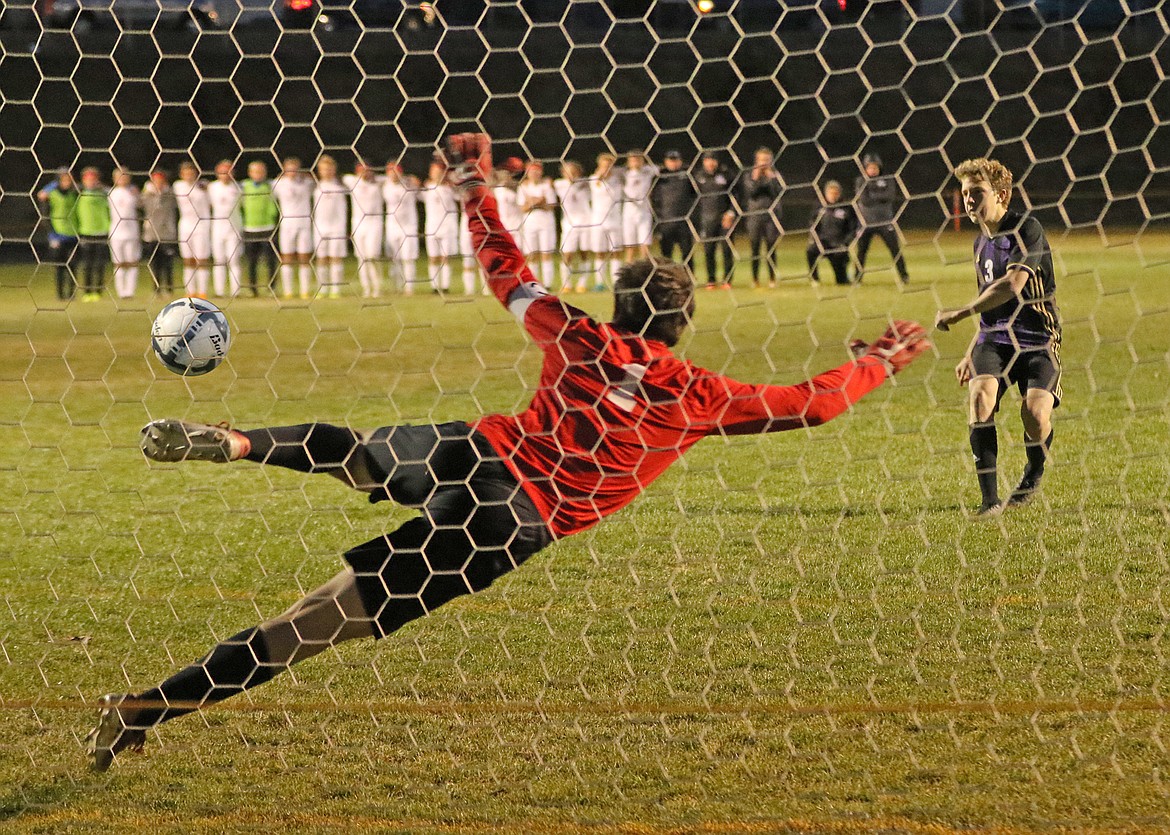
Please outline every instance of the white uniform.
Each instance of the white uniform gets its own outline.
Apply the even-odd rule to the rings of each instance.
[[[611,171],[610,177],[604,179],[593,177],[589,179],[591,213],[590,220],[591,242],[590,249],[594,252],[603,254],[618,251],[622,245],[622,218],[621,207],[623,180],[621,171]]]
[[[307,255],[313,253],[312,216],[312,202],[314,187],[312,178],[303,174],[290,175],[282,174],[273,184],[272,193],[281,213],[278,234],[279,253]]]
[[[136,187],[114,187],[108,194],[111,224],[110,245],[114,263],[135,263],[141,259],[140,223],[138,219],[139,193]]]
[[[383,197],[386,208],[385,241],[385,251],[388,258],[403,261],[415,261],[419,256],[419,247],[418,200],[415,189],[401,179],[397,182],[386,179],[383,184]]]
[[[425,227],[427,254],[431,257],[453,256],[458,254],[458,205],[453,188],[445,183],[424,185],[420,195],[425,211]]]
[[[651,241],[653,222],[650,194],[651,188],[658,173],[658,168],[650,163],[645,163],[638,169],[628,168],[625,172],[623,186],[623,196],[624,200],[622,214],[623,240],[624,246],[648,246]]]
[[[210,233],[211,225],[211,206],[205,183],[198,180],[192,183],[180,179],[173,184],[172,188],[177,200],[179,213],[178,228],[179,245],[181,257],[186,260],[208,261],[211,255]]]
[[[382,184],[376,179],[367,179],[347,174],[343,179],[351,194],[351,232],[355,254],[359,260],[359,275],[364,297],[378,297],[381,291],[381,273],[378,261],[382,256],[385,205],[382,190]]]
[[[347,206],[349,190],[344,183],[337,179],[318,181],[314,192],[312,212],[314,238],[316,242],[316,257],[321,258],[345,258],[347,251],[348,230],[347,225]]]
[[[517,191],[515,187],[507,185],[496,185],[492,190],[497,203],[501,223],[512,235],[514,239],[519,238],[519,231],[524,219],[524,215],[520,208]]]
[[[120,186],[112,189],[108,194],[111,225],[109,244],[115,268],[114,272],[115,288],[118,298],[132,298],[137,291],[138,262],[141,258],[140,224],[138,219],[139,197],[138,189],[133,186]]]
[[[554,186],[562,209],[561,230],[561,253],[587,252],[591,250],[591,242],[589,238],[589,230],[591,222],[591,201],[589,181],[584,180],[570,181],[562,178],[555,181]]]
[[[550,181],[545,178],[535,183],[525,179],[517,187],[517,199],[522,209],[526,202],[543,199],[545,206],[526,211],[521,229],[521,246],[525,254],[542,253],[550,253],[556,250],[556,230],[554,210],[556,195]]]
[[[212,216],[210,236],[213,267],[213,285],[216,296],[225,293],[226,278],[230,273],[231,289],[233,294],[239,291],[239,263],[242,251],[240,199],[241,191],[239,184],[233,180],[225,182],[216,179],[207,186]]]

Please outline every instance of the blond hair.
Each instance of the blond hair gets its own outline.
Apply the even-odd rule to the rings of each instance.
[[[1013,183],[1013,173],[1004,165],[996,160],[985,158],[976,158],[963,161],[954,171],[955,177],[961,181],[967,178],[983,180],[989,184],[995,192],[1010,191]]]

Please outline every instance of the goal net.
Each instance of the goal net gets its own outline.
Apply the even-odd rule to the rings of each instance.
[[[105,829],[624,832],[908,831],[1170,826],[1166,719],[1170,398],[1166,277],[1170,268],[1170,25],[1161,3],[986,0],[622,2],[158,2],[59,0],[0,9],[0,403],[0,818],[26,831]],[[416,516],[413,509],[368,502],[335,480],[252,464],[150,463],[139,452],[139,428],[163,416],[250,428],[324,422],[358,428],[464,420],[525,409],[536,388],[542,354],[495,298],[459,291],[460,259],[452,252],[447,289],[424,234],[417,259],[367,255],[349,239],[337,274],[313,258],[305,298],[295,257],[253,298],[206,274],[233,331],[227,360],[206,377],[177,377],[155,360],[148,336],[156,313],[195,279],[176,256],[171,286],[161,286],[151,240],[134,266],[107,264],[100,289],[76,255],[59,284],[51,182],[93,166],[108,188],[118,167],[143,194],[153,172],[190,162],[209,183],[224,160],[240,182],[258,160],[274,179],[289,156],[310,170],[327,154],[344,175],[393,163],[423,181],[442,137],[461,130],[490,133],[496,160],[538,160],[550,181],[573,159],[589,179],[606,153],[623,172],[631,153],[709,184],[675,219],[697,282],[697,312],[676,353],[700,366],[744,381],[792,385],[848,360],[851,339],[873,340],[896,318],[933,324],[936,311],[966,305],[978,292],[971,247],[979,230],[964,214],[953,169],[966,158],[995,157],[1015,174],[1010,207],[1040,220],[1050,241],[1063,328],[1063,390],[1046,477],[1033,502],[983,522],[970,518],[980,496],[968,438],[967,394],[954,377],[975,328],[932,333],[933,351],[829,425],[770,435],[704,440],[620,514],[542,551],[480,593],[461,597],[379,641],[349,641],[244,694],[149,732],[143,755],[119,757],[108,783],[85,776],[82,748],[101,694],[142,692],[237,632],[284,610],[341,569],[341,553]],[[628,255],[619,241],[598,256],[548,262],[547,282],[569,303],[606,322],[614,304],[591,280]],[[1027,460],[1015,386],[998,410],[999,489],[1011,492]],[[820,225],[831,200],[861,217],[844,235],[841,285]],[[767,208],[752,219],[745,181],[763,151]],[[880,184],[890,215],[880,216],[861,198]]]

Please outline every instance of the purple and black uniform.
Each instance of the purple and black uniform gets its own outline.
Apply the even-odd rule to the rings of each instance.
[[[1023,395],[1029,387],[1052,392],[1058,406],[1061,399],[1059,346],[1061,342],[1061,323],[1055,300],[1055,280],[1051,252],[1042,225],[1033,217],[1009,211],[1002,219],[994,236],[978,235],[974,244],[974,257],[980,293],[1015,267],[1028,272],[1028,279],[1018,297],[980,314],[980,328],[972,359],[975,375],[992,375],[1000,378],[1000,397],[1009,383],[1016,383]]]

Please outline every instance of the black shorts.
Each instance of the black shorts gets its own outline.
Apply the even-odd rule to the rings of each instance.
[[[1053,394],[1056,408],[1060,405],[1063,395],[1061,384],[1061,368],[1058,343],[1037,347],[1016,346],[985,341],[976,344],[972,353],[974,376],[984,375],[997,377],[999,381],[996,406],[1011,383],[1016,384],[1021,395],[1025,395],[1028,389],[1041,389]]]
[[[358,589],[368,612],[377,620],[380,638],[456,597],[481,590],[552,542],[552,537],[540,513],[484,436],[462,422],[433,425],[385,427],[374,431],[365,443],[366,462],[375,478],[385,485],[369,497],[372,502],[390,499],[402,505],[421,508],[422,514],[394,530],[346,552],[344,558],[355,571]]]

